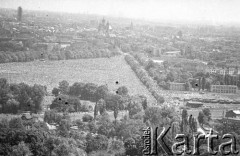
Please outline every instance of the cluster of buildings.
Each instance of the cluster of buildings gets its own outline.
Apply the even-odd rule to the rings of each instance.
[[[206,72],[211,73],[209,74],[213,74],[228,75],[240,75],[240,68],[236,67],[221,68],[220,67],[208,66],[206,70]]]
[[[211,85],[211,87],[210,91],[216,93],[231,94],[236,94],[238,91],[238,87],[234,85]],[[171,90],[180,91],[184,91],[186,90],[185,83],[179,83],[171,82],[169,88]]]
[[[230,93],[234,94],[237,93],[238,89],[238,87],[233,85],[211,85],[211,92],[220,93]]]
[[[99,32],[103,34],[109,34],[109,30],[110,32],[112,30],[112,26],[108,23],[110,22],[106,22],[104,18],[103,18],[101,22],[99,24],[98,28],[98,32]]]
[[[185,83],[175,83],[171,82],[169,88],[171,90],[184,91],[186,90]]]
[[[112,27],[108,22],[103,19],[99,22],[96,20],[85,20],[78,22],[77,21],[74,16],[67,20],[65,16],[60,16],[57,14],[49,13],[47,17],[44,13],[37,12],[33,12],[29,13],[26,11],[23,15],[23,10],[19,6],[17,15],[15,11],[0,12],[0,42],[8,43],[9,42],[19,45],[26,50],[33,49],[37,51],[40,51],[42,55],[46,55],[57,50],[58,53],[61,49],[65,49],[70,46],[77,47],[80,51],[86,49],[89,47],[93,47],[95,50],[108,48],[115,44],[114,38],[117,37],[111,31]],[[11,52],[11,49],[8,50]]]

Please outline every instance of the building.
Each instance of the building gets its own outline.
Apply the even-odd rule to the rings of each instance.
[[[170,52],[165,52],[164,55],[174,57],[180,56],[181,55],[181,51],[168,51]]]
[[[237,93],[238,88],[236,87],[238,86],[230,85],[211,85],[211,92],[220,93],[235,93],[233,94]]]
[[[225,115],[226,118],[240,118],[240,110],[229,110],[231,111],[227,111]]]
[[[164,60],[153,60],[155,59],[151,60],[155,63],[159,64],[159,65],[163,64]]]
[[[230,67],[228,70],[228,74],[230,75],[234,75],[235,69],[235,68]]]
[[[226,74],[226,70],[222,68],[221,70],[221,67],[218,71],[219,74],[221,75],[225,75]]]
[[[185,83],[170,83],[170,88],[169,86],[170,90],[184,91],[186,90],[185,87]]]
[[[19,7],[18,8],[17,20],[20,22],[22,21],[22,9],[23,8]]]
[[[206,69],[206,73],[207,72],[211,74],[217,73],[217,69],[214,67],[210,67]]]
[[[226,124],[229,123],[236,124],[236,126],[240,124],[240,119],[238,118],[222,118],[224,119],[220,120],[221,122]]]
[[[203,103],[202,102],[192,101],[188,101],[186,104],[187,107],[196,108],[204,106],[203,105]]]
[[[240,75],[240,68],[237,68],[237,75]]]

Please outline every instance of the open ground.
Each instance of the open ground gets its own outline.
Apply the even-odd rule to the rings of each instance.
[[[24,82],[31,85],[36,84],[46,85],[49,92],[55,87],[57,87],[59,82],[63,80],[67,80],[71,85],[75,82],[94,83],[100,85],[107,84],[110,91],[115,92],[119,86],[127,86],[130,95],[134,95],[138,94],[145,95],[150,103],[155,103],[155,99],[147,89],[140,81],[135,75],[134,73],[124,60],[123,56],[115,56],[117,57],[107,58],[89,59],[71,60],[49,61],[37,61],[21,63],[22,62],[0,64],[0,77],[6,77],[10,83],[19,83]]]

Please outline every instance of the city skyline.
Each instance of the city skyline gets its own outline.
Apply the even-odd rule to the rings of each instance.
[[[219,24],[240,23],[240,11],[237,6],[240,6],[240,2],[236,0],[229,1],[225,0],[198,0],[200,1],[192,0],[194,1],[186,0],[168,0],[170,1],[163,0],[159,1],[155,0],[151,0],[147,1],[143,0],[133,0],[129,1],[123,0],[87,0],[77,0],[79,1],[71,0],[68,1],[64,0],[44,0],[40,1],[32,0],[31,1],[25,0],[0,0],[0,6],[4,8],[16,8],[20,6],[24,9],[29,10],[42,10],[58,12],[81,13],[97,14],[99,15],[129,18],[148,20],[155,21],[180,21],[204,23],[213,24]]]

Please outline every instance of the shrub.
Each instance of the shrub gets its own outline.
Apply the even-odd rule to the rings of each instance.
[[[133,118],[131,119],[142,120],[143,120],[144,116],[144,113],[143,112],[139,112],[131,117]]]
[[[87,102],[83,102],[83,104],[81,106],[80,111],[83,112],[89,112],[93,111],[93,107]]]
[[[85,122],[91,122],[93,120],[93,116],[89,115],[90,114],[86,114],[82,117],[82,121]]]

